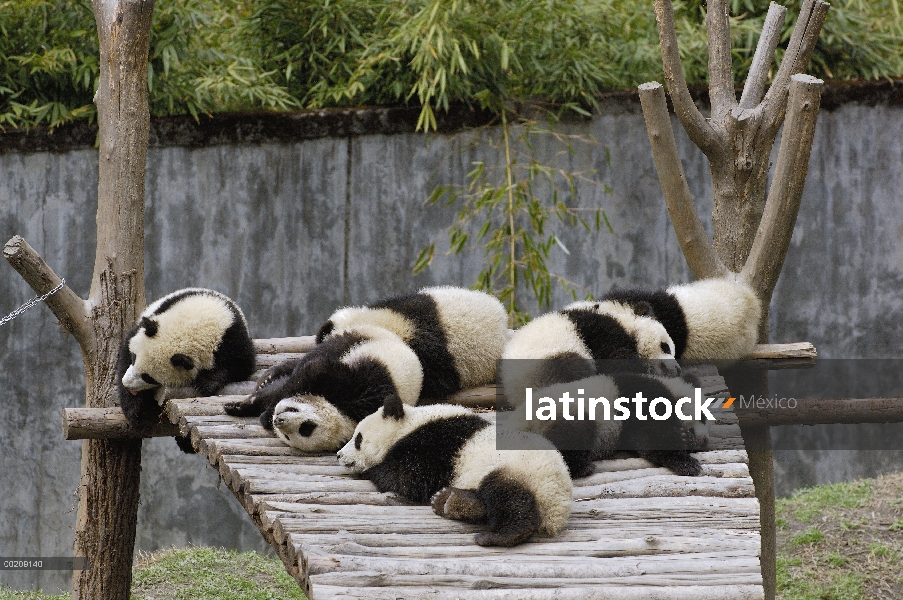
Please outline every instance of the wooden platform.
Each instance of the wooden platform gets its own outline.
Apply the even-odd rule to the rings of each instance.
[[[477,527],[436,517],[428,506],[411,506],[391,494],[379,493],[369,481],[358,479],[340,465],[334,455],[308,456],[284,445],[259,425],[256,419],[228,417],[221,406],[242,396],[170,399],[167,414],[215,468],[310,598],[425,599],[485,598],[518,600],[526,598],[716,600],[764,598],[759,558],[759,509],[734,413],[730,411],[715,412],[719,419],[711,428],[710,451],[695,454],[703,465],[703,475],[695,478],[680,477],[635,457],[598,462],[595,475],[575,482],[573,511],[566,531],[552,539],[537,537],[515,549],[483,548],[472,541]],[[720,376],[703,377],[705,395],[727,396]],[[274,346],[272,355],[260,354],[260,367],[290,356]]]

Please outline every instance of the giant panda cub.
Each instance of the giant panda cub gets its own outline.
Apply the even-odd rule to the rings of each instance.
[[[536,532],[552,536],[566,526],[572,502],[572,484],[562,458],[543,437],[523,432],[498,431],[487,421],[462,406],[442,404],[417,407],[406,407],[396,395],[386,397],[383,408],[359,422],[352,438],[338,453],[339,462],[372,481],[381,492],[392,492],[417,503],[430,502],[435,512],[442,517],[487,525],[488,531],[476,535],[475,543],[485,546],[512,546],[523,542]],[[531,449],[500,451],[496,449],[496,434],[518,438],[518,447]]]
[[[227,383],[247,380],[255,368],[255,351],[243,313],[231,299],[216,291],[200,288],[185,288],[167,295],[148,306],[135,326],[128,332],[119,352],[116,377],[120,404],[126,418],[132,425],[139,426],[156,422],[161,416],[165,387],[193,386],[200,396],[216,395]]]
[[[673,375],[676,367],[674,343],[663,325],[654,318],[651,305],[639,303],[631,307],[618,302],[591,302],[583,301],[572,304],[560,311],[544,314],[516,331],[504,349],[500,379],[509,405],[521,405],[524,400],[524,390],[529,387],[535,389],[576,380],[596,374],[598,365],[594,361],[616,361],[622,365],[629,362],[650,361],[643,367]]]
[[[409,345],[419,359],[423,369],[423,386],[420,398],[445,398],[463,389],[492,383],[495,379],[497,362],[501,357],[507,336],[507,315],[501,303],[494,297],[483,292],[449,286],[423,288],[417,292],[388,298],[366,306],[345,307],[335,312],[320,328],[315,339],[320,343],[332,336],[361,325],[376,325],[393,332]]]
[[[691,360],[738,360],[748,355],[757,341],[761,315],[761,303],[753,290],[745,284],[726,278],[713,278],[670,287],[665,290],[650,291],[630,289],[609,291],[602,299],[623,304],[635,308],[639,314],[647,314],[650,305],[654,315],[665,327],[675,344],[675,358]]]
[[[704,449],[708,442],[708,425],[704,414],[700,420],[683,420],[677,417],[675,405],[680,398],[692,398],[700,382],[692,375],[685,373],[680,377],[667,377],[639,372],[618,372],[604,375],[598,375],[533,391],[534,407],[538,398],[549,397],[556,401],[567,391],[572,398],[606,398],[610,404],[610,416],[614,414],[613,402],[618,398],[632,398],[641,392],[647,401],[644,420],[639,420],[633,410],[627,420],[604,419],[597,412],[595,420],[590,420],[588,414],[585,420],[568,420],[560,416],[554,420],[524,419],[524,405],[516,407],[514,412],[501,415],[503,426],[525,430],[540,434],[549,439],[561,452],[573,478],[589,476],[595,470],[592,461],[611,458],[618,451],[632,452],[658,466],[664,467],[679,475],[696,477],[701,471],[700,463],[689,453]],[[648,414],[651,402],[659,397],[670,405],[670,417],[665,420],[655,420]],[[692,405],[680,407],[683,414],[692,416]],[[664,411],[657,405],[655,414],[664,415]]]
[[[417,355],[395,334],[381,327],[370,325],[360,325],[327,338],[299,360],[285,362],[269,370],[256,391],[244,401],[225,405],[226,413],[235,416],[260,416],[261,424],[290,446],[308,452],[335,451],[349,440],[358,422],[378,409],[387,395],[394,394],[405,404],[415,405],[420,395],[423,373]]]

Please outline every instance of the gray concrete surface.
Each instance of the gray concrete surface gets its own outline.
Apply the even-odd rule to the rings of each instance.
[[[435,184],[465,182],[473,160],[498,156],[489,146],[473,146],[474,133],[426,136],[410,133],[249,145],[153,148],[149,153],[147,187],[147,288],[149,301],[181,286],[216,287],[242,305],[255,338],[308,334],[338,305],[368,301],[425,284],[472,284],[481,265],[479,249],[454,257],[444,256],[445,234],[457,207],[422,205]],[[803,204],[784,272],[775,294],[771,326],[775,342],[812,341],[824,357],[899,357],[903,322],[903,201],[903,107],[848,104],[820,116]],[[41,306],[0,328],[0,399],[6,415],[0,427],[0,555],[67,555],[71,552],[80,445],[60,438],[60,409],[83,404],[81,361],[76,343],[58,329],[48,308]],[[563,132],[594,137],[595,144],[575,143],[573,155],[545,135],[533,139],[538,156],[573,171],[596,171],[586,177],[600,183],[580,183],[578,207],[604,207],[615,232],[588,233],[549,222],[571,253],[552,249],[552,269],[597,294],[615,286],[661,286],[690,277],[664,208],[640,112],[634,106],[615,105],[587,122],[563,125]],[[75,150],[57,154],[0,154],[0,242],[20,233],[80,295],[88,293],[93,260],[97,158],[95,150]],[[188,543],[266,550],[261,537],[212,470],[199,458],[180,454],[171,439],[145,442],[137,548],[146,551]],[[813,483],[864,476],[900,468],[900,453],[821,452],[817,455],[787,452],[777,455],[780,494]],[[677,136],[690,186],[704,214],[711,213],[711,186],[706,162],[680,131]],[[68,576],[60,573],[0,571],[0,583],[19,588],[68,589]],[[6,263],[0,265],[0,317],[34,295]],[[439,244],[434,266],[414,278],[410,269],[420,249],[431,240]],[[476,134],[480,141],[498,143],[496,132]],[[568,299],[558,292],[556,306]]]

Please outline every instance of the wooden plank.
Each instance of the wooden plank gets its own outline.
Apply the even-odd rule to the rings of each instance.
[[[706,586],[692,585],[676,587],[642,586],[619,588],[591,586],[587,587],[579,586],[539,591],[531,588],[521,589],[492,589],[490,584],[475,582],[476,589],[466,589],[460,586],[442,587],[432,586],[427,583],[421,586],[407,586],[403,588],[333,586],[320,583],[315,588],[316,600],[354,600],[358,599],[375,600],[397,600],[402,597],[406,600],[525,600],[523,598],[567,600],[764,600],[764,592],[761,585],[740,585]]]
[[[553,556],[602,558],[667,554],[674,555],[705,552],[710,553],[740,551],[757,553],[760,541],[758,536],[739,537],[735,536],[722,536],[713,531],[709,537],[693,537],[689,536],[633,537],[612,536],[583,542],[567,541],[556,538],[550,541],[536,541],[511,548],[486,548],[476,545],[471,537],[460,545],[433,545],[393,547],[362,545],[353,540],[330,541],[334,536],[319,536],[310,542],[310,547],[329,555],[346,555],[416,559],[431,559],[497,556],[515,557],[528,556]]]
[[[775,344],[757,344],[747,358],[754,359],[812,359],[816,358],[818,354],[814,345],[809,342],[799,342],[795,343]]]
[[[311,575],[340,571],[377,571],[396,574],[416,575],[425,573],[431,576],[456,575],[487,577],[519,577],[558,578],[561,586],[566,586],[568,578],[589,579],[604,573],[613,583],[632,576],[646,576],[670,574],[684,574],[702,579],[705,575],[717,574],[738,576],[745,573],[761,576],[757,549],[714,553],[688,553],[674,557],[666,555],[652,555],[641,557],[610,557],[606,558],[559,556],[538,556],[520,555],[515,562],[505,555],[487,555],[469,560],[453,557],[426,560],[329,554],[325,555],[308,554],[308,562]]]
[[[253,340],[255,351],[259,354],[298,353],[309,352],[315,345],[315,336],[301,336],[299,337],[257,339]]]
[[[618,589],[624,586],[641,586],[644,590],[651,586],[673,587],[692,586],[755,585],[761,583],[761,574],[751,573],[697,575],[691,574],[626,576],[615,579],[599,577],[572,578],[565,582],[558,578],[528,577],[491,577],[464,575],[437,576],[430,574],[399,574],[376,571],[316,573],[311,577],[313,585],[340,585],[362,587],[393,587],[403,592],[406,586],[432,586],[437,588],[494,589],[513,589],[528,590],[548,588],[557,589],[565,585],[569,587],[589,587],[607,589]]]
[[[751,478],[724,478],[703,476],[693,477],[683,477],[675,475],[655,475],[636,479],[605,484],[575,487],[573,493],[575,499],[594,498],[629,498],[692,496],[712,496],[732,498],[739,497],[755,497],[755,490]]]
[[[361,552],[371,551],[376,555],[383,552],[402,555],[408,549],[425,549],[442,553],[442,548],[447,546],[449,555],[463,553],[532,553],[570,555],[581,543],[584,552],[590,556],[602,549],[588,544],[600,543],[612,545],[607,551],[618,552],[621,547],[614,544],[623,540],[632,543],[642,540],[648,548],[647,552],[660,545],[663,552],[686,539],[691,544],[698,540],[717,539],[751,548],[758,548],[760,537],[757,531],[702,526],[696,529],[677,529],[662,535],[660,526],[655,530],[649,525],[627,525],[594,529],[566,529],[553,539],[537,536],[521,545],[511,548],[475,547],[472,534],[450,532],[442,536],[413,533],[366,534],[345,532],[308,536],[301,534],[290,534],[290,539],[306,548],[324,548],[331,544],[353,543],[361,547]]]

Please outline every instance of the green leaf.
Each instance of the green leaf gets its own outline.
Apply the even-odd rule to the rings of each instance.
[[[435,246],[431,243],[421,251],[416,260],[413,269],[413,273],[417,274],[424,270],[428,266],[430,265],[433,259],[435,251]]]

